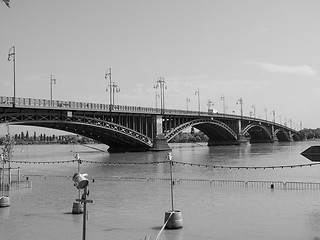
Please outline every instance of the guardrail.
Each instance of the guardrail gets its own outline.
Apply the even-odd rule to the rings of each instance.
[[[289,182],[279,181],[258,181],[250,180],[252,181],[238,180],[226,180],[194,179],[179,179],[175,178],[177,179],[173,179],[174,185],[179,186],[199,186],[199,185],[211,187],[226,187],[235,188],[233,187],[242,188],[267,188],[271,189],[292,190],[320,190],[320,182],[295,182],[287,181]],[[172,180],[169,178],[159,178],[137,177],[96,177],[92,176],[91,178],[92,182],[103,181],[112,181],[129,182],[152,183],[163,183],[167,184]],[[66,178],[69,179],[73,177],[71,176],[45,175],[25,175],[25,177],[48,178],[58,178],[62,179]]]
[[[96,103],[78,102],[72,101],[50,100],[44,99],[22,98],[15,98],[15,107],[32,108],[62,109],[67,110],[79,110],[90,111],[94,110],[98,111],[115,112],[132,112],[139,113],[158,114],[162,114],[160,108],[146,107],[135,106],[119,105],[115,105]],[[203,111],[190,111],[175,109],[164,109],[164,114],[183,115],[187,115],[211,117],[217,117],[237,119],[252,120],[262,122],[269,124],[278,126],[283,127],[290,130],[295,130],[291,129],[287,126],[267,120],[232,114],[214,113],[209,110],[205,112]],[[0,96],[0,106],[9,107],[13,107],[13,97]]]
[[[73,101],[49,100],[45,99],[21,98],[15,98],[15,107],[24,107],[56,109],[60,109],[62,108],[68,110],[68,109],[73,110],[98,110],[103,111],[126,112],[137,112],[148,113],[161,114],[161,108],[146,107],[134,106],[118,105],[114,105],[97,103],[77,102]],[[170,114],[198,115],[208,115],[227,116],[235,118],[238,115],[222,114],[209,112],[190,111],[174,109],[164,109],[165,113]],[[13,106],[13,97],[0,96],[0,106],[4,106],[11,107]]]

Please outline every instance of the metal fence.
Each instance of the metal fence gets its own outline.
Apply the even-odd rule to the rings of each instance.
[[[173,179],[173,184],[179,186],[196,186],[221,187],[225,187],[248,188],[268,188],[272,189],[295,190],[320,190],[320,183],[314,182],[295,182],[287,181],[289,182],[279,181],[255,181],[233,180],[226,180],[194,179],[178,179]],[[170,182],[170,178],[158,178],[136,177],[93,177],[89,178],[92,182],[99,181],[115,181],[130,182],[153,183],[164,183],[166,184]],[[23,177],[31,177],[54,178],[58,178],[62,179],[67,178],[71,180],[72,176],[43,175],[26,175]]]

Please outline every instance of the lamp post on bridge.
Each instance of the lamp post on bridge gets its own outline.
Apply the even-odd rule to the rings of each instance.
[[[225,97],[223,94],[220,99],[223,101],[223,113],[224,115],[226,110],[225,105]]]
[[[115,104],[114,98],[115,94],[115,93],[119,93],[120,91],[120,87],[114,82],[113,81],[111,86],[112,92],[112,106],[116,105]]]
[[[108,80],[109,80],[109,85],[110,91],[109,96],[110,94],[110,102],[109,100],[110,108],[110,112],[112,108],[112,93],[111,84],[112,86],[111,81],[111,68],[108,68],[105,74],[105,79]],[[108,88],[106,88],[106,91],[108,91]]]
[[[273,121],[275,124],[275,114],[276,116],[275,110],[272,110],[270,114],[274,115],[273,116]]]
[[[200,115],[200,92],[198,87],[196,91],[195,90],[195,95],[198,95],[198,115]]]
[[[155,92],[155,104],[157,110],[158,108],[158,99],[160,96],[158,92]]]
[[[165,104],[164,90],[168,88],[167,87],[165,80],[164,82],[164,77],[159,77],[157,81],[155,82],[154,87],[155,89],[160,88],[160,110],[161,114],[164,114]]]
[[[256,110],[255,105],[252,105],[253,111],[253,118],[256,118]]]
[[[113,108],[114,104],[114,95],[116,91],[116,93],[120,92],[120,88],[119,86],[114,83],[116,82],[112,82],[111,72],[111,68],[108,68],[105,74],[105,79],[109,80],[110,102],[110,112]],[[106,91],[108,91],[108,88],[106,88]]]
[[[243,106],[243,101],[241,97],[240,98],[237,102],[237,104],[240,104],[240,115],[242,119],[243,116],[243,108],[242,104]]]
[[[52,107],[52,99],[53,101],[52,97],[53,93],[52,95],[53,91],[53,86],[51,85],[56,84],[56,80],[52,74],[50,77],[50,86],[51,84],[50,93],[50,104]]]
[[[266,107],[264,110],[266,115],[266,121],[268,121],[268,115],[267,117],[268,113],[267,115],[268,111]]]
[[[188,103],[190,103],[190,98],[188,96],[186,99],[186,107],[188,113]]]
[[[16,57],[15,46],[12,46],[9,50],[8,57],[8,61],[14,60],[13,61],[13,79],[14,83],[13,90],[13,108],[15,108],[16,91],[16,82],[15,78],[17,77],[15,77],[16,73],[15,75],[16,69],[16,65],[15,61]]]

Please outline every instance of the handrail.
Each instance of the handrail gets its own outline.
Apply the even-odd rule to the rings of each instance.
[[[161,109],[152,107],[131,106],[123,105],[114,105],[97,103],[77,102],[73,101],[53,100],[43,99],[23,98],[19,98],[15,97],[15,107],[36,108],[58,109],[73,110],[83,110],[90,111],[94,110],[110,112],[131,112],[140,113],[157,114],[161,114]],[[254,120],[258,122],[262,122],[268,124],[279,126],[286,128],[286,129],[296,131],[285,125],[282,125],[273,121],[263,120],[265,119],[254,118],[246,116],[242,116],[233,114],[215,113],[208,111],[207,112],[201,111],[196,111],[173,109],[164,109],[164,115],[169,114],[198,116],[209,117],[219,117],[227,119],[229,118],[236,119]],[[5,107],[13,107],[13,97],[0,96],[0,106]]]

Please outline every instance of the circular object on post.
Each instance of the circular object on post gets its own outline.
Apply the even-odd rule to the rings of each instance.
[[[6,196],[2,196],[1,198],[0,196],[0,207],[9,207],[10,205],[10,197]]]
[[[167,229],[179,229],[183,227],[182,214],[180,211],[176,210],[173,211],[169,211],[165,212],[165,216],[164,223],[168,222],[167,223],[165,227]]]
[[[73,214],[82,214],[83,212],[83,207],[81,203],[79,202],[73,202],[72,213]]]
[[[88,187],[89,182],[87,178],[84,177],[88,174],[85,174],[75,173],[72,178],[73,182],[74,180],[75,185],[78,189],[82,189],[86,187],[87,185]]]

